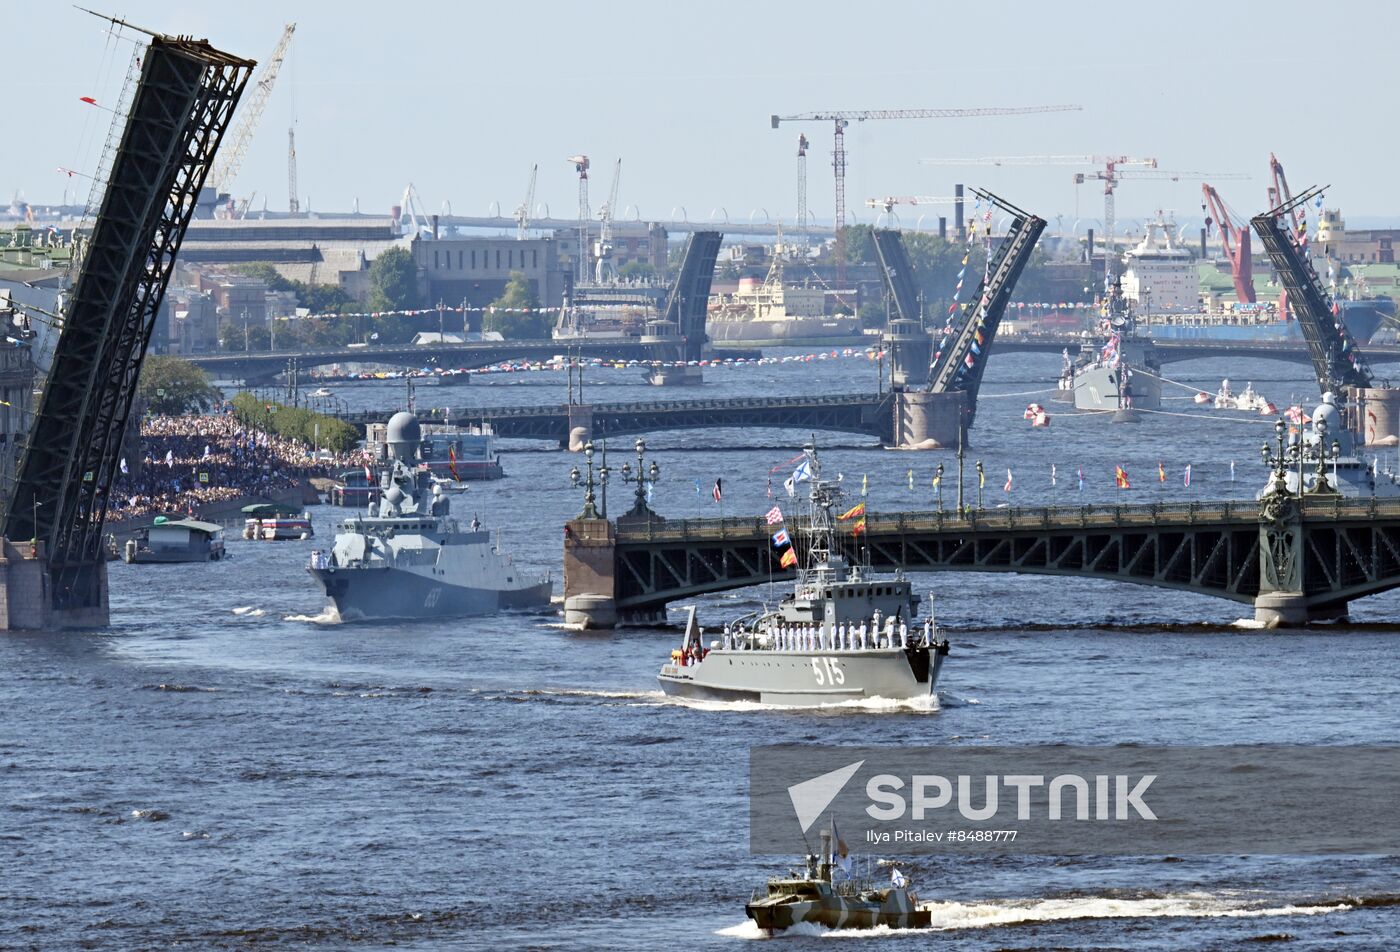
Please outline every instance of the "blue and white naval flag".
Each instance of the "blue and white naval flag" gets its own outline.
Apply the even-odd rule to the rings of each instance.
[[[128,465],[125,456],[120,461],[120,470],[123,475],[129,475]]]
[[[811,479],[810,461],[804,459],[794,470],[791,478],[794,483],[809,480]]]
[[[904,888],[907,884],[907,878],[895,867],[892,871],[891,881],[894,888]]]
[[[785,529],[780,529],[772,535],[773,544],[778,547],[790,545],[790,537]]]

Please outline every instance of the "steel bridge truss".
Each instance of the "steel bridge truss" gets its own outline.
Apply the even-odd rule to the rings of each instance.
[[[11,539],[35,539],[46,543],[54,608],[92,608],[102,596],[97,568],[104,556],[101,535],[122,440],[146,349],[177,253],[219,142],[255,63],[219,51],[206,42],[182,37],[155,36],[143,56],[140,79],[69,304],[49,378],[23,451],[16,485],[4,517],[4,535]]]
[[[692,233],[687,241],[675,282],[667,298],[662,314],[662,320],[676,324],[684,340],[684,359],[692,361],[701,359],[704,345],[707,340],[705,326],[711,285],[716,261],[722,240],[722,233],[717,231],[698,231]]]
[[[974,193],[1014,216],[1010,228],[991,256],[985,275],[962,312],[962,321],[953,326],[951,334],[944,333],[929,369],[929,388],[930,392],[966,391],[971,414],[975,415],[977,396],[991,346],[1015,285],[1028,263],[1037,241],[1046,226],[1045,220],[1015,207],[990,193],[974,189]]]
[[[877,229],[871,232],[886,288],[889,292],[894,311],[890,318],[912,321],[922,327],[923,319],[917,286],[914,280],[914,269],[899,231],[892,229]]]
[[[1322,284],[1305,251],[1294,238],[1286,224],[1290,211],[1321,193],[1321,189],[1313,188],[1284,204],[1251,219],[1251,225],[1259,235],[1297,315],[1319,384],[1324,392],[1347,386],[1371,388],[1373,376],[1370,366],[1335,309],[1333,300]]]
[[[838,547],[847,561],[858,562],[868,556],[874,568],[919,571],[989,571],[1088,577],[1174,588],[1251,603],[1260,591],[1258,508],[1252,504],[1228,504],[1215,507],[1099,507],[981,512],[964,520],[951,513],[908,513],[897,516],[868,516],[866,533],[855,537],[847,530],[837,536]],[[761,520],[693,520],[620,529],[617,538],[616,600],[620,611],[648,611],[675,599],[794,577],[792,571],[777,568],[766,523]]]

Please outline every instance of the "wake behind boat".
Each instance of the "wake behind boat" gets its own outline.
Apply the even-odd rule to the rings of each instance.
[[[861,565],[849,565],[834,549],[833,509],[844,495],[835,482],[822,480],[816,451],[809,445],[794,478],[811,484],[797,534],[807,542],[805,566],[798,569],[794,591],[783,598],[776,611],[746,615],[726,625],[722,637],[706,644],[691,607],[682,644],[657,676],[664,693],[683,698],[729,701],[742,700],[774,705],[811,706],[875,698],[907,700],[931,696],[949,643],[929,619],[919,629],[914,621],[920,600],[902,573],[883,578]],[[863,503],[844,514],[863,518]]]
[[[491,613],[506,608],[535,608],[549,605],[553,580],[521,569],[475,521],[465,530],[450,514],[451,502],[438,485],[430,492],[420,491],[417,473],[422,429],[414,415],[401,411],[390,420],[386,431],[390,462],[379,477],[379,500],[370,502],[366,514],[343,521],[330,552],[313,552],[308,571],[322,586],[334,610],[345,620],[460,616]]]

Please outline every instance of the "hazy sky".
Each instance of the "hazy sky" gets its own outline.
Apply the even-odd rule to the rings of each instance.
[[[797,133],[810,136],[809,206],[816,217],[832,216],[831,124],[769,126],[769,115],[825,109],[1083,104],[1083,112],[1010,118],[877,121],[849,129],[848,206],[859,220],[872,220],[864,199],[884,194],[950,194],[953,181],[983,185],[1052,220],[1102,217],[1101,186],[1072,184],[1073,167],[955,168],[921,166],[920,157],[1110,153],[1157,157],[1162,169],[1250,174],[1217,186],[1233,209],[1248,215],[1264,206],[1268,153],[1277,151],[1296,190],[1319,181],[1334,185],[1328,201],[1355,216],[1400,214],[1400,177],[1395,176],[1394,53],[1400,7],[1378,2],[1159,2],[895,3],[806,0],[802,3],[472,2],[184,2],[125,0],[110,12],[151,28],[206,37],[225,50],[263,60],[288,19],[298,22],[294,44],[234,190],[278,211],[287,208],[286,129],[296,120],[301,199],[316,210],[386,210],[412,180],[429,210],[484,215],[495,201],[507,215],[523,200],[531,163],[540,164],[536,202],[569,217],[577,207],[576,179],[566,157],[582,151],[593,157],[592,207],[606,199],[615,158],[624,159],[619,205],[650,219],[685,214],[692,220],[794,217]],[[0,152],[0,199],[19,191],[32,202],[58,201],[65,187],[86,193],[86,184],[56,172],[58,165],[91,172],[110,116],[79,101],[80,95],[115,100],[131,46],[110,41],[101,22],[64,3],[0,2],[11,57],[6,71],[5,146]],[[1119,190],[1120,222],[1169,207],[1183,218],[1200,215],[1199,179],[1126,183]]]

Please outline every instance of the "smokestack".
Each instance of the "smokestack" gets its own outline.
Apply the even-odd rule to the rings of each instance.
[[[947,220],[946,216],[940,216],[938,220],[938,232],[940,239],[947,240]]]
[[[1092,262],[1094,250],[1094,229],[1090,227],[1087,231],[1087,240],[1086,261]]]
[[[434,213],[431,217],[432,231],[432,236],[435,241],[439,238],[439,215]]]
[[[954,206],[955,226],[955,231],[956,235],[959,240],[964,240],[966,236],[964,221],[964,204],[963,200],[964,192],[964,188],[963,184],[955,184],[954,192],[955,200]]]
[[[1203,226],[1200,231],[1200,255],[1203,260],[1207,260],[1207,229]]]

